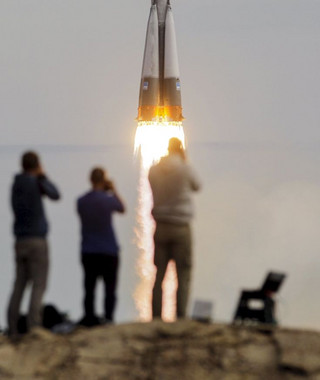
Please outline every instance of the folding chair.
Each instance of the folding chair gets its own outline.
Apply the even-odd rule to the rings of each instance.
[[[274,295],[279,289],[287,274],[273,272],[269,272],[260,290],[242,290],[240,298],[234,317],[234,322],[253,321],[261,323],[277,325],[275,317],[275,302],[273,298]],[[260,303],[260,307],[255,305]]]

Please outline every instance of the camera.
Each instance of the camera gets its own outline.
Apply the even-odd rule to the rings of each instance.
[[[107,179],[104,182],[104,189],[105,191],[109,191],[113,189],[113,184],[111,180]]]

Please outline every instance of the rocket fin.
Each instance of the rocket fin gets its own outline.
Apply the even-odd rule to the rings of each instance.
[[[159,46],[158,23],[158,14],[156,5],[152,5],[151,7],[147,30],[145,47],[142,71],[140,89],[138,116],[138,121],[150,121],[156,118],[158,113],[159,93]]]
[[[164,69],[164,85],[163,94],[165,113],[165,115],[169,121],[183,121],[181,101],[181,92],[180,77],[178,59],[176,39],[175,28],[172,10],[170,5],[168,5],[167,9],[165,27],[165,36]]]

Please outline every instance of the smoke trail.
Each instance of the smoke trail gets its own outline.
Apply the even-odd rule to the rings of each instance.
[[[139,314],[141,320],[146,321],[150,320],[152,316],[151,304],[152,290],[155,273],[155,268],[153,264],[153,253],[154,249],[153,238],[155,224],[151,215],[152,203],[152,195],[148,179],[148,171],[152,164],[160,160],[161,157],[167,154],[167,149],[170,138],[177,137],[184,143],[184,134],[182,124],[165,122],[161,123],[151,122],[146,123],[144,122],[138,124],[135,140],[135,152],[140,151],[141,165],[140,169],[139,192],[137,216],[137,231],[136,229],[137,242],[140,253],[137,265],[137,270],[140,278],[140,282],[135,290],[134,297]],[[175,296],[177,285],[176,273],[174,263],[170,262],[167,271],[164,281],[163,290],[163,319],[167,321],[172,321],[175,317]]]

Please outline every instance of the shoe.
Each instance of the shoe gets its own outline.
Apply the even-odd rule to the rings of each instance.
[[[96,316],[84,316],[77,324],[82,326],[89,327],[93,327],[99,325],[100,325],[100,321],[98,317]]]

